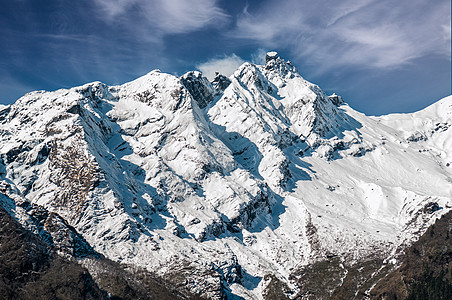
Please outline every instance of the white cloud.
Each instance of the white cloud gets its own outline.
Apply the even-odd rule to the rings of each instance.
[[[192,1],[180,0],[160,0],[155,2],[156,5],[146,5],[147,15],[150,22],[153,22],[163,30],[169,33],[182,33],[196,30],[208,25],[214,26],[224,24],[228,17],[216,4],[216,1],[206,0],[196,0]]]
[[[261,65],[265,64],[265,60],[267,51],[261,48],[255,52],[251,54],[251,62],[254,64]]]
[[[444,49],[446,53],[445,54],[450,58],[448,59],[452,59],[451,55],[451,24],[449,19],[449,23],[445,25],[442,25],[443,31],[443,38],[447,44],[448,46],[446,50],[446,48]]]
[[[95,0],[95,1],[101,9],[105,15],[101,15],[105,18],[112,19],[126,12],[127,9],[138,1],[136,0]]]
[[[323,71],[333,67],[350,64],[381,68],[392,68],[411,63],[414,59],[431,55],[446,55],[450,58],[450,1],[440,1],[404,0],[395,2],[388,0],[346,0],[342,1],[320,0],[315,2],[306,0],[289,0],[285,1],[267,1],[255,10],[247,9],[239,16],[236,30],[230,36],[256,41],[267,47],[276,49],[279,47],[289,49],[296,58],[302,57],[314,64],[323,65]]]
[[[235,53],[229,56],[225,56],[221,58],[217,58],[211,59],[206,62],[200,64],[195,67],[200,70],[203,74],[205,76],[210,80],[211,80],[215,77],[215,73],[218,72],[226,76],[230,76],[240,65],[244,63],[244,60],[239,57]]]
[[[130,28],[130,32],[134,32],[138,35],[144,34],[162,36],[166,34],[185,33],[195,31],[207,26],[222,26],[228,21],[229,17],[217,4],[217,0],[154,0],[150,1],[144,0],[95,0],[97,4],[103,13],[101,17],[106,20]],[[148,39],[144,35],[143,38]]]

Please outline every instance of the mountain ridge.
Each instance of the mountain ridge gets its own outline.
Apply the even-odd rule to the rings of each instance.
[[[56,213],[79,233],[94,250],[115,261],[139,266],[164,276],[173,277],[175,283],[202,297],[216,299],[236,296],[262,300],[277,284],[289,298],[305,297],[300,279],[304,270],[331,257],[337,257],[338,283],[347,269],[366,261],[368,256],[377,256],[388,269],[397,267],[397,256],[452,206],[451,151],[452,97],[446,98],[419,113],[376,117],[368,117],[353,110],[336,94],[328,96],[317,86],[303,79],[295,67],[272,52],[267,55],[266,64],[261,66],[245,63],[229,79],[219,74],[211,83],[198,72],[189,72],[180,78],[155,70],[129,83],[112,87],[97,82],[66,90],[30,93],[0,111],[0,177],[19,198]],[[9,213],[20,221],[26,212],[12,208]]]

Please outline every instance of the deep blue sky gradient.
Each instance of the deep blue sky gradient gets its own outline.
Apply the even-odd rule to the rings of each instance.
[[[202,68],[207,62],[215,68],[217,61],[234,64],[242,60],[260,62],[265,51],[276,50],[284,58],[292,61],[306,79],[317,84],[326,92],[340,94],[354,108],[367,114],[379,114],[416,111],[451,93],[450,18],[450,1],[440,0],[425,1],[355,0],[336,1],[328,0],[309,1],[305,0],[225,1],[195,0],[80,0],[76,1],[58,0],[0,0],[0,104],[10,104],[27,92],[35,90],[52,90],[71,87],[98,80],[111,85],[127,82],[158,68],[165,72],[180,75],[187,71]]]

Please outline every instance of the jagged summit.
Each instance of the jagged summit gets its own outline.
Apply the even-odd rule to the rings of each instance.
[[[286,61],[279,56],[277,52],[268,52],[266,55],[266,63],[263,71],[267,77],[271,80],[274,78],[276,79],[280,77],[289,79],[295,77],[301,77],[297,69],[292,65],[290,61]]]
[[[198,104],[200,108],[205,108],[208,104],[212,102],[214,98],[218,93],[212,84],[208,81],[206,77],[202,76],[202,73],[197,71],[193,71],[185,74],[180,78],[181,82],[184,86],[189,92]]]
[[[279,57],[278,53],[275,51],[270,51],[272,52],[267,52],[266,55],[265,60],[267,64],[269,61],[278,59]]]
[[[227,77],[217,72],[214,79],[213,78],[212,84],[213,84],[215,89],[221,92],[222,92],[228,87],[231,82],[231,80]]]
[[[306,274],[325,264],[332,270],[328,291],[338,290],[346,274],[360,274],[376,280],[380,273],[397,265],[397,255],[441,215],[452,207],[451,96],[416,114],[368,117],[353,110],[336,94],[328,96],[316,85],[305,80],[291,63],[284,60],[275,52],[268,52],[265,65],[243,64],[229,78],[218,74],[211,83],[199,72],[190,72],[178,77],[155,70],[129,83],[112,87],[98,82],[59,91],[29,93],[12,105],[0,108],[0,191],[7,195],[8,203],[1,197],[0,204],[27,228],[48,237],[50,228],[35,226],[30,215],[34,210],[58,214],[59,223],[72,228],[66,233],[77,237],[87,249],[116,261],[145,268],[172,280],[173,284],[208,299],[222,299],[235,294],[248,299],[263,299],[276,292],[294,298],[317,291],[305,279]],[[354,279],[353,293],[372,284]],[[29,206],[43,209],[25,209]]]

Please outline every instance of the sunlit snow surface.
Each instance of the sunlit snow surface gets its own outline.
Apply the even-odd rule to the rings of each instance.
[[[273,53],[263,67],[245,63],[230,77],[231,83],[224,91],[217,90],[205,80],[195,86],[204,87],[199,95],[186,88],[177,77],[155,71],[124,85],[110,87],[98,82],[71,89],[27,94],[11,106],[0,107],[1,159],[0,172],[4,194],[27,199],[59,214],[78,230],[97,251],[116,261],[138,265],[161,274],[176,274],[188,269],[195,270],[184,274],[192,291],[216,290],[219,280],[233,293],[249,298],[260,299],[265,284],[264,275],[273,274],[296,290],[288,278],[290,274],[304,265],[334,254],[349,262],[358,261],[374,253],[391,259],[399,246],[407,245],[452,206],[452,97],[448,97],[417,113],[369,117],[357,112],[339,100],[325,95],[320,88],[304,80],[293,66]],[[21,208],[9,204],[17,219],[24,219]],[[211,99],[205,108],[199,109],[200,97]],[[215,291],[205,295],[215,297]]]

